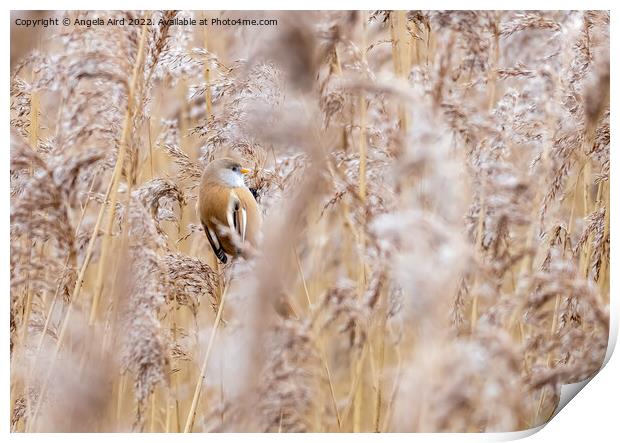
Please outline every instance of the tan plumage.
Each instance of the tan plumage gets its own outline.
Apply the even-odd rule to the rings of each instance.
[[[221,158],[210,163],[204,171],[199,189],[198,214],[210,244],[215,254],[222,263],[226,263],[227,259],[226,255],[235,256],[242,254],[244,250],[243,246],[249,244],[255,248],[262,221],[262,217],[255,198],[243,181],[243,175],[249,171],[242,167],[238,161],[228,158]]]

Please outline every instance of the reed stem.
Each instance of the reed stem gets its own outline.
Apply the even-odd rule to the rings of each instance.
[[[121,136],[119,150],[111,182],[109,213],[102,240],[102,247],[100,260],[96,279],[94,296],[92,302],[89,320],[89,325],[93,325],[95,321],[100,300],[103,289],[103,281],[106,274],[106,267],[112,240],[112,231],[116,210],[116,205],[118,197],[118,189],[120,182],[132,128],[132,119],[134,111],[134,102],[139,80],[139,74],[142,70],[145,57],[144,51],[146,39],[148,32],[148,27],[145,23],[143,26],[135,64],[133,71],[131,84],[128,91],[127,104],[127,108]],[[150,13],[145,18],[148,20]],[[126,198],[131,199],[130,194]]]
[[[225,299],[228,288],[226,284],[223,289],[216,316],[214,325],[212,330],[210,336],[205,355],[203,359],[199,376],[195,386],[191,405],[183,432],[186,433],[191,432],[193,426],[202,386],[206,378],[206,372],[211,352],[222,316]]]

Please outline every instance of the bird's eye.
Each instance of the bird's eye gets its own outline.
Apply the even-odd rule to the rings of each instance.
[[[236,172],[240,169],[236,166],[233,166],[232,169],[235,173]]]

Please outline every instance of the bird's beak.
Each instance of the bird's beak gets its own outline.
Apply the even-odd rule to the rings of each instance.
[[[251,171],[250,169],[244,168],[240,168],[240,172],[245,175],[246,174],[250,173]]]

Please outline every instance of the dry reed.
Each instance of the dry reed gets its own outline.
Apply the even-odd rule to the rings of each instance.
[[[601,368],[609,335],[610,211],[609,13],[604,11],[444,11],[252,12],[255,19],[277,19],[277,26],[221,27],[217,32],[172,24],[175,19],[221,17],[218,12],[66,12],[70,18],[153,18],[154,26],[48,28],[35,47],[13,28],[11,64],[11,429],[18,432],[69,431],[462,432],[514,431],[547,422],[557,406],[561,385],[589,378]],[[265,216],[260,246],[246,257],[219,267],[201,230],[194,210],[201,171],[212,158],[233,153],[254,169],[247,181]]]

